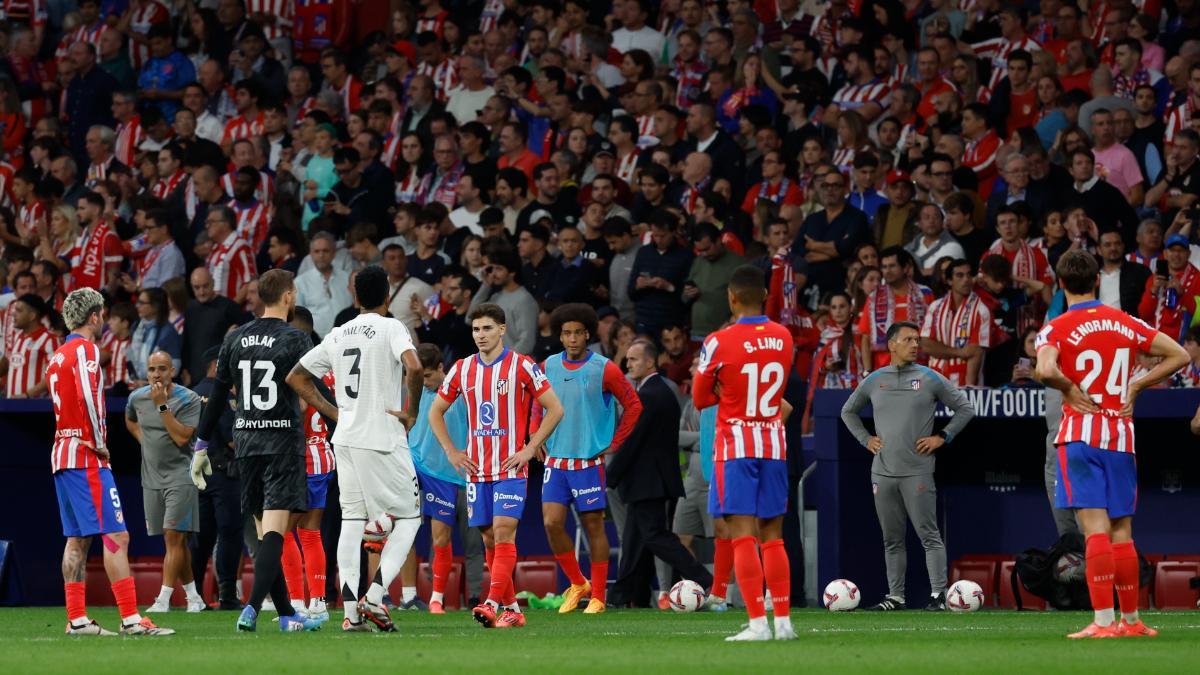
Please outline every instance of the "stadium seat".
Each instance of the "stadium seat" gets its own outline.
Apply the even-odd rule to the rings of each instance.
[[[986,596],[985,605],[995,606],[996,602],[997,580],[997,570],[999,562],[995,560],[976,560],[962,559],[952,563],[950,569],[950,583],[965,579],[976,582],[982,588]]]
[[[514,583],[516,592],[529,591],[540,597],[557,592],[557,567],[555,562],[526,560],[517,563],[514,573]]]
[[[1200,575],[1200,561],[1182,561],[1168,560],[1157,564],[1154,585],[1154,597],[1156,608],[1162,610],[1195,609],[1200,592],[1190,587],[1191,579]]]
[[[463,564],[459,562],[454,562],[449,573],[443,603],[446,609],[458,609],[463,605],[462,594]],[[417,595],[423,600],[428,602],[432,592],[432,572],[430,563],[424,562],[420,564],[417,579]],[[397,579],[390,590],[393,598],[401,597],[395,594],[401,590]]]
[[[1016,598],[1013,593],[1011,581],[1011,577],[1015,566],[1015,561],[1011,560],[1000,561],[998,581],[998,607],[1005,609],[1017,609]],[[1045,600],[1027,591],[1018,580],[1018,586],[1022,608],[1028,610],[1045,610],[1047,605]]]

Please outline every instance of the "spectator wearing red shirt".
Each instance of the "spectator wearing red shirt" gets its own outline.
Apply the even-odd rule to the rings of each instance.
[[[757,204],[762,202],[780,206],[780,216],[785,218],[803,203],[803,194],[796,182],[785,175],[786,165],[782,152],[773,150],[764,154],[761,163],[763,179],[760,183],[751,186],[747,191],[740,208],[750,216],[754,215]]]
[[[1148,280],[1139,308],[1139,316],[1156,329],[1182,343],[1185,333],[1196,314],[1198,299],[1200,295],[1200,270],[1189,262],[1190,248],[1187,236],[1176,234],[1169,237],[1166,242],[1165,256],[1167,263],[1167,275],[1160,275],[1157,270]]]
[[[526,176],[531,186],[535,185],[533,174],[534,169],[541,161],[539,157],[527,148],[527,131],[525,126],[518,122],[509,122],[504,124],[499,135],[499,140],[501,155],[497,162],[498,169],[502,170],[511,167],[521,170]]]
[[[980,196],[986,200],[998,174],[996,164],[996,154],[1003,141],[990,125],[987,106],[980,103],[973,103],[964,107],[962,123],[963,139],[966,147],[962,160],[962,165],[973,170],[978,178]]]

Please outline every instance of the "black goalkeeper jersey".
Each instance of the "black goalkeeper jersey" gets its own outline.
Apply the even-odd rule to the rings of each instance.
[[[284,380],[312,344],[310,336],[279,319],[260,318],[238,328],[227,335],[222,345],[217,364],[216,379],[233,387],[236,412],[233,435],[236,457],[284,454],[304,455],[304,431],[300,401],[296,393]]]

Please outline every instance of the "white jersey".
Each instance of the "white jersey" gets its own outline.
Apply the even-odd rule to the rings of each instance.
[[[335,394],[339,412],[338,423],[332,439],[335,449],[344,446],[388,452],[401,448],[408,449],[406,432],[401,421],[386,411],[401,409],[404,378],[403,353],[416,350],[408,329],[398,320],[371,313],[364,313],[345,324],[330,331],[321,343],[308,352],[300,361],[303,367],[318,378],[333,370],[336,385]]]

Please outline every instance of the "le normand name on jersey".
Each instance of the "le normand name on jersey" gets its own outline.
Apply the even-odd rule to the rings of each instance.
[[[1084,338],[1093,333],[1100,332],[1116,332],[1131,340],[1136,339],[1136,335],[1132,327],[1114,319],[1095,319],[1080,324],[1071,331],[1068,337],[1068,342],[1074,346],[1078,346]]]

